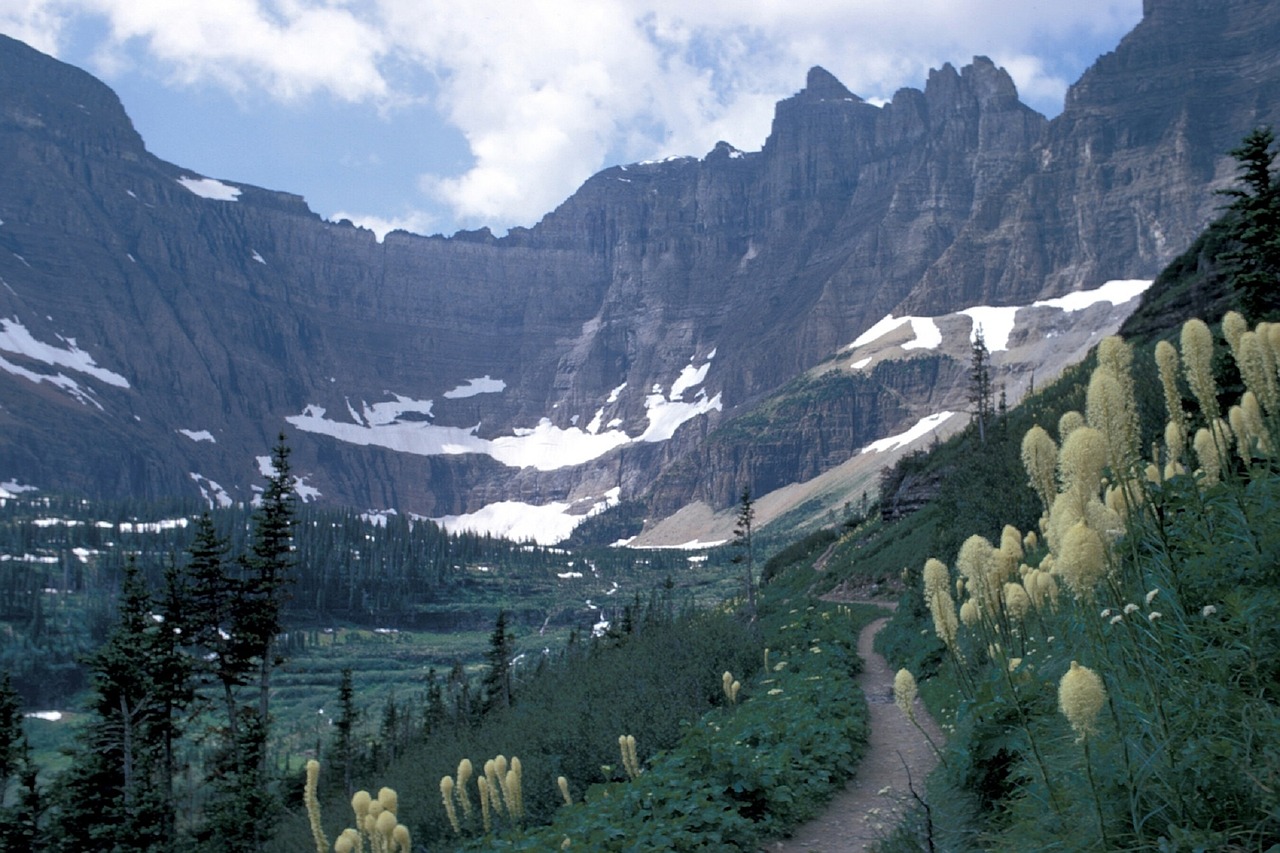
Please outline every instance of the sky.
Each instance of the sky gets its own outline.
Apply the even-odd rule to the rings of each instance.
[[[297,193],[326,219],[350,219],[382,233],[395,226],[426,235],[487,226],[500,235],[512,226],[531,226],[571,195],[590,175],[609,166],[672,156],[704,156],[721,139],[744,151],[759,151],[767,137],[776,102],[802,89],[808,68],[820,64],[861,97],[881,104],[902,87],[923,88],[930,70],[948,61],[958,68],[983,54],[1010,72],[1024,102],[1050,117],[1060,112],[1066,88],[1140,20],[1142,0],[538,0],[442,3],[436,0],[0,0],[0,31],[98,76],[115,90],[152,153],[203,176]]]

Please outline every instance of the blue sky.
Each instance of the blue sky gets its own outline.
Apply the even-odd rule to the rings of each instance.
[[[1140,20],[1142,0],[810,0],[528,0],[479,3],[393,0],[0,0],[0,31],[91,72],[114,88],[152,152],[202,175],[299,193],[320,216],[352,218],[381,232],[394,225],[427,234],[488,225],[498,234],[515,225],[531,225],[570,195],[591,174],[610,165],[675,155],[704,155],[721,138],[749,152],[763,145],[776,101],[801,89],[808,67],[822,65],[867,99],[888,99],[901,86],[923,87],[929,69],[986,54],[1011,73],[1025,102],[1051,117],[1060,111],[1064,89]]]

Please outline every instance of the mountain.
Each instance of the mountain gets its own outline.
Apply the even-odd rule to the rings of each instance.
[[[940,317],[973,308],[1028,305],[1119,280],[1147,280],[1189,244],[1220,204],[1211,193],[1235,175],[1228,152],[1250,128],[1277,120],[1273,93],[1280,88],[1280,8],[1258,0],[1147,0],[1142,22],[1069,90],[1063,113],[1050,122],[1020,102],[1009,75],[985,58],[931,72],[922,90],[902,89],[883,107],[866,102],[816,67],[800,92],[778,104],[770,136],[759,153],[721,143],[705,156],[606,168],[537,225],[497,238],[486,229],[443,238],[392,232],[381,243],[368,230],[320,219],[297,196],[192,173],[149,154],[114,94],[93,77],[0,36],[0,249],[0,474],[9,484],[106,496],[203,495],[211,501],[248,500],[276,433],[287,433],[304,496],[349,506],[442,518],[480,512],[495,530],[516,516],[550,539],[564,535],[581,516],[617,500],[642,501],[654,522],[697,504],[716,511],[732,504],[745,484],[761,495],[830,473],[873,442],[963,402],[964,348],[914,351],[864,372],[838,354],[886,316]],[[1072,347],[1043,346],[1004,379],[1012,392],[1063,367]],[[1017,311],[1013,335],[1032,343],[1036,326]]]

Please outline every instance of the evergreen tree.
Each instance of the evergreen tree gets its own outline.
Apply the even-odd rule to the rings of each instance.
[[[971,349],[971,362],[969,376],[969,387],[968,400],[971,406],[971,413],[978,428],[980,444],[985,445],[987,424],[991,421],[993,413],[993,393],[990,366],[990,357],[981,326],[975,328]]]
[[[276,641],[283,628],[282,617],[285,592],[293,568],[294,484],[288,459],[290,452],[282,433],[271,457],[272,470],[255,517],[251,551],[243,561],[246,573],[240,604],[236,611],[235,638],[244,644],[243,656],[255,658],[258,663],[258,716],[264,732],[268,725],[271,674],[281,661],[276,650]],[[262,756],[262,773],[266,773],[265,750]]]
[[[507,615],[505,609],[499,609],[486,657],[488,669],[482,684],[482,714],[496,708],[509,708],[512,703],[512,691],[511,664],[514,657],[515,641],[507,626]]]
[[[210,515],[206,512],[198,519],[186,571],[188,605],[187,636],[195,657],[202,662],[197,675],[202,682],[220,687],[227,740],[234,742],[237,737],[238,702],[237,692],[246,683],[253,668],[253,659],[242,656],[243,648],[232,640],[233,617],[240,595],[240,581],[228,573],[227,555],[229,548],[225,539],[219,536]]]
[[[738,552],[733,558],[733,562],[743,565],[745,576],[745,589],[749,621],[755,622],[757,613],[754,568],[753,530],[754,516],[754,507],[750,487],[743,488],[739,503],[739,508],[734,533],[733,545]]]
[[[162,613],[156,613],[140,572],[131,562],[126,568],[117,620],[104,646],[88,660],[92,681],[91,720],[79,736],[69,770],[60,777],[55,797],[58,809],[53,831],[61,850],[171,851],[177,841],[173,829],[172,779],[164,777],[173,770],[164,749],[176,737],[176,711],[187,694],[183,668],[173,662],[172,626],[165,624]]]
[[[6,670],[0,682],[0,850],[35,849],[41,810],[41,799],[36,779],[38,770],[31,758],[29,745],[24,729],[20,698],[13,687],[10,675]]]
[[[343,792],[346,797],[350,797],[354,792],[353,780],[355,752],[354,731],[359,715],[359,711],[356,705],[352,669],[346,666],[341,672],[338,695],[339,713],[334,724],[337,742],[336,747],[336,761],[343,774]]]
[[[1233,235],[1238,246],[1223,256],[1227,273],[1231,276],[1241,310],[1247,319],[1255,321],[1269,317],[1280,308],[1280,179],[1273,175],[1275,134],[1270,128],[1258,128],[1246,136],[1241,145],[1230,152],[1237,161],[1239,181],[1243,186],[1220,191],[1232,199],[1227,209],[1234,214]]]

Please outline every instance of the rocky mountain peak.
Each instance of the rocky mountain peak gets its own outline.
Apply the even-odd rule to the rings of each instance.
[[[855,95],[830,72],[819,66],[814,66],[808,71],[805,88],[796,96],[809,100],[850,100],[861,101],[862,99]]]
[[[82,70],[55,60],[10,37],[0,34],[0,76],[6,91],[0,111],[0,127],[7,127],[35,138],[44,137],[60,141],[75,140],[79,145],[98,146],[110,155],[135,159],[145,153],[144,145],[118,98],[110,88]]]

